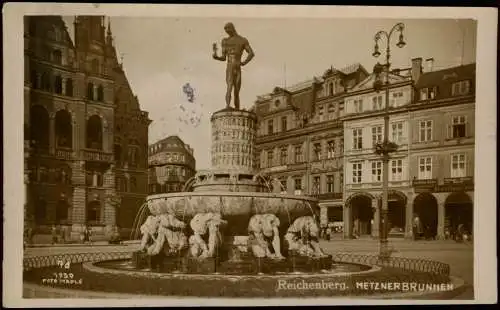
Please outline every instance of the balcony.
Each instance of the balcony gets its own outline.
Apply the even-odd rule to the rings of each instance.
[[[70,160],[74,158],[72,149],[62,148],[58,148],[60,149],[56,149],[55,153],[55,157],[59,159],[68,160]]]
[[[413,179],[412,182],[412,186],[415,187],[433,187],[437,185],[437,179]]]
[[[113,160],[113,154],[111,153],[107,153],[101,150],[97,150],[85,149],[84,148],[83,153],[84,160],[91,161],[108,162],[112,162]]]
[[[340,199],[344,198],[343,197],[343,193],[342,192],[338,192],[336,193],[330,193],[312,194],[311,196],[317,199],[322,200]]]
[[[444,178],[444,185],[457,184],[466,184],[468,185],[473,184],[473,177],[469,176],[470,177],[464,177],[448,178]]]

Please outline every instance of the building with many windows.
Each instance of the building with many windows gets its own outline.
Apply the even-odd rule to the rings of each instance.
[[[379,237],[379,225],[380,215],[379,204],[382,191],[382,157],[374,153],[376,145],[383,142],[384,136],[384,120],[386,100],[386,90],[374,91],[374,83],[377,78],[373,73],[363,81],[349,90],[345,100],[346,113],[343,119],[344,133],[344,166],[346,177],[344,191],[344,233],[346,237],[353,235],[370,235],[374,237]],[[413,81],[419,78],[421,70],[421,59],[414,59],[412,69],[408,70],[413,74],[408,75],[398,71],[390,73],[388,78],[390,87],[389,94],[389,107],[390,111],[389,124],[389,140],[396,143],[398,147],[397,151],[391,154],[391,159],[389,163],[389,219],[393,234],[404,234],[405,227],[412,227],[406,221],[411,221],[411,217],[407,218],[406,209],[407,197],[412,190],[408,168],[409,158],[409,121],[410,115],[408,108],[412,101],[413,91]],[[381,81],[386,81],[385,72],[380,75]]]
[[[409,74],[401,75],[402,70],[395,70],[390,76],[390,119],[389,140],[398,144],[397,151],[391,154],[389,165],[389,215],[390,235],[412,237],[415,218],[419,217],[424,233],[429,237],[444,238],[447,231],[453,232],[462,223],[468,231],[472,232],[474,151],[475,64],[433,71],[422,72],[422,58],[412,59],[412,67],[406,70]],[[377,93],[373,88],[373,76],[351,89],[346,99],[346,114],[344,118],[344,136],[345,140],[344,165],[346,177],[344,200],[344,236],[349,237],[356,235],[370,235],[376,238],[379,234],[379,217],[382,189],[382,163],[380,155],[374,155],[374,145],[383,141],[383,122],[385,99],[385,89]]]
[[[196,165],[193,148],[186,144],[176,135],[174,135],[161,140],[149,146],[149,193],[153,194],[174,192],[178,192],[182,191],[186,182],[196,174]]]
[[[323,75],[287,88],[276,87],[272,93],[258,97],[254,108],[258,118],[258,126],[256,144],[256,162],[261,173],[269,175],[281,182],[282,192],[290,194],[315,196],[320,200],[321,216],[320,220],[322,227],[329,222],[342,222],[343,162],[343,129],[341,119],[344,114],[344,99],[346,95],[346,90],[357,84],[368,76],[368,72],[358,63],[339,70],[330,67]]]
[[[410,107],[411,131],[411,148],[409,170],[413,191],[409,205],[410,213],[419,217],[424,226],[428,228],[430,235],[439,238],[444,238],[449,233],[454,232],[459,224],[463,224],[465,229],[472,233],[474,192],[475,108],[475,64],[470,64],[437,71],[433,71],[422,74],[415,86],[415,101]]]
[[[27,199],[25,209],[26,222],[38,234],[49,233],[51,225],[59,225],[70,233],[65,237],[78,240],[85,226],[91,226],[95,240],[107,239],[116,228],[131,225],[133,218],[122,225],[119,215],[124,210],[133,210],[128,213],[134,215],[147,193],[145,183],[145,157],[149,121],[147,112],[141,111],[137,102],[131,105],[127,103],[132,95],[130,88],[124,93],[118,94],[124,75],[122,66],[118,62],[109,24],[107,32],[103,16],[79,16],[75,18],[75,41],[72,41],[61,16],[30,16],[24,19],[24,58],[25,62],[24,109],[25,170],[27,186]],[[117,161],[143,163],[136,166],[132,175],[137,175],[138,184],[143,183],[134,192],[137,200],[129,201],[125,192],[116,189]],[[134,147],[139,150],[134,160],[130,157],[129,144],[123,144],[123,154],[117,159],[115,134],[116,126],[122,126],[124,135],[137,131]],[[127,113],[118,113],[120,109],[127,110]],[[117,119],[118,115],[124,119]]]

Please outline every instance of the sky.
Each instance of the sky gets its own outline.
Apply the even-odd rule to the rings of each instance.
[[[210,152],[211,138],[210,113],[225,107],[225,64],[212,59],[212,44],[217,43],[220,53],[220,40],[226,36],[223,27],[226,22],[232,21],[240,35],[247,38],[255,53],[255,59],[242,69],[242,87],[240,98],[242,107],[250,109],[258,95],[269,93],[276,86],[287,86],[322,75],[329,66],[341,69],[352,63],[361,63],[369,73],[377,61],[372,55],[374,44],[374,35],[379,30],[389,31],[396,22],[405,23],[404,37],[407,44],[402,50],[396,47],[398,36],[393,36],[391,46],[392,68],[409,68],[413,57],[434,58],[434,70],[475,62],[476,54],[476,35],[477,23],[472,20],[440,19],[396,19],[288,18],[237,18],[159,17],[110,17],[116,50],[123,58],[123,66],[133,91],[138,97],[142,110],[148,111],[152,122],[149,129],[149,144],[171,135],[177,135],[186,143],[193,146],[197,170],[210,168]],[[187,82],[194,89],[195,99],[190,103],[182,88]],[[64,17],[71,36],[73,36],[73,17]],[[201,120],[193,124],[187,119],[195,115]],[[381,52],[385,45],[381,43]]]

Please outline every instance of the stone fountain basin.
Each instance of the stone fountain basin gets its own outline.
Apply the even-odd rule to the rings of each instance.
[[[276,215],[280,220],[280,231],[283,235],[297,217],[306,216],[319,215],[318,200],[310,197],[273,193],[226,192],[211,191],[213,192],[185,192],[151,195],[147,197],[147,202],[150,212],[154,215],[167,214],[165,213],[173,214],[180,220],[184,221],[188,225],[193,216],[199,213],[213,212],[221,214],[223,219],[229,221],[224,230],[224,234],[230,236],[247,235],[248,224],[251,217],[256,214],[263,214],[270,213]]]

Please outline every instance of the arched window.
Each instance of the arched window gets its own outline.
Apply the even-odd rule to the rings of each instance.
[[[57,179],[56,181],[59,183],[64,184],[70,184],[71,182],[71,169],[67,166],[62,166],[56,171]]]
[[[66,94],[64,95],[69,96],[73,96],[73,80],[70,78],[69,77],[66,81],[66,85],[65,90]]]
[[[61,76],[57,75],[55,78],[54,85],[54,89],[55,93],[60,94],[62,94],[62,80]]]
[[[100,221],[101,215],[101,206],[99,201],[92,201],[87,205],[86,216],[87,222],[96,223]]]
[[[68,218],[68,213],[69,207],[68,203],[64,200],[59,200],[56,207],[56,223],[61,224],[63,224],[67,222]]]
[[[94,87],[93,83],[90,83],[90,81],[87,85],[87,99],[92,100],[94,100]]]
[[[31,144],[35,149],[35,152],[39,148],[48,148],[49,144],[49,116],[47,110],[43,107],[39,105],[33,105],[30,110],[30,123],[29,127]]]
[[[65,110],[60,110],[56,113],[55,122],[56,146],[59,147],[72,148],[72,123],[71,116],[69,112]]]
[[[46,201],[42,199],[38,199],[35,204],[35,221],[37,224],[41,224],[45,222],[46,219],[47,207]]]
[[[87,142],[86,144],[87,148],[96,149],[102,149],[102,131],[103,129],[101,120],[99,116],[95,115],[92,115],[87,122]]]
[[[138,148],[134,146],[130,146],[128,150],[128,161],[130,166],[133,167],[137,167],[137,160]]]
[[[101,85],[99,85],[97,89],[97,100],[99,101],[103,101],[104,99],[104,93],[103,86]]]
[[[334,93],[334,86],[333,82],[330,82],[328,87],[329,91],[329,95],[332,96]]]
[[[52,57],[54,62],[59,65],[62,64],[62,54],[60,50],[54,50],[52,53]]]
[[[51,90],[51,86],[50,77],[48,73],[44,72],[41,76],[41,86],[42,90],[46,91],[50,91]]]

